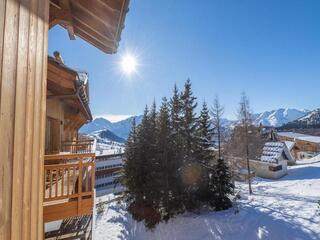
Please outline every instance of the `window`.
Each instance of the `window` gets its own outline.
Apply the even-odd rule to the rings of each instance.
[[[282,165],[277,165],[279,166],[269,166],[269,170],[271,171],[275,171],[273,172],[278,171],[282,170]]]
[[[113,185],[114,184],[113,180],[112,182],[108,182],[96,185],[95,187],[98,188],[102,188],[106,186]]]
[[[102,170],[116,168],[122,167],[124,165],[121,163],[119,164],[115,164],[109,165],[98,167],[96,167],[96,169],[97,171]]]
[[[60,120],[49,117],[47,117],[46,126],[45,148],[46,153],[50,153],[59,152],[60,150],[61,135],[60,128]]]
[[[119,175],[119,172],[114,172],[112,173],[111,173],[99,175],[96,176],[96,179],[98,179],[110,177]]]

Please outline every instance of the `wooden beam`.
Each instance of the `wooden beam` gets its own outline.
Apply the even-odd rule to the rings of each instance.
[[[1,46],[0,55],[0,139],[4,139],[0,146],[1,157],[0,164],[0,239],[43,239],[43,211],[42,206],[43,196],[43,164],[46,102],[47,49],[49,6],[49,0],[26,0],[22,1],[2,0],[0,4],[0,39]]]
[[[70,1],[68,0],[59,0],[59,1],[61,8],[67,12],[68,24],[66,26],[67,32],[68,30],[69,37],[71,40],[75,40],[75,35],[73,25],[73,21],[71,11],[70,5]]]
[[[71,12],[70,4],[69,0],[59,0],[59,8],[56,4],[52,3],[50,5],[50,14],[49,27],[51,28],[56,25],[59,24],[63,25],[67,30],[69,35],[70,40],[75,40],[75,35],[73,25],[73,20]]]

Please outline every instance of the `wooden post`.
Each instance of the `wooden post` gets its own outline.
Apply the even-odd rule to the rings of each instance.
[[[43,239],[43,184],[44,173],[43,166],[46,100],[47,51],[48,31],[49,0],[0,0],[0,137],[1,141],[0,148],[0,239]]]
[[[80,214],[81,210],[82,194],[82,182],[83,176],[81,175],[83,175],[82,171],[83,166],[82,161],[83,160],[82,157],[79,160],[79,165],[78,182],[78,215]]]

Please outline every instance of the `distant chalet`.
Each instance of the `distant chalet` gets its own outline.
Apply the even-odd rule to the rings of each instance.
[[[310,158],[316,155],[320,152],[320,137],[316,136],[309,135],[292,132],[279,132],[276,134],[278,140],[286,143],[291,148],[290,150],[295,159],[303,159]]]

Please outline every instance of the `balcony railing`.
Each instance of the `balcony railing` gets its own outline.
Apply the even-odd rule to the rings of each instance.
[[[52,221],[69,217],[84,215],[90,215],[92,212],[94,199],[95,169],[95,154],[91,153],[80,153],[82,154],[45,155],[44,176],[44,222]]]
[[[63,150],[64,152],[77,153],[92,153],[93,151],[94,140],[92,139],[79,139],[81,140],[73,141],[67,141],[63,142]]]

